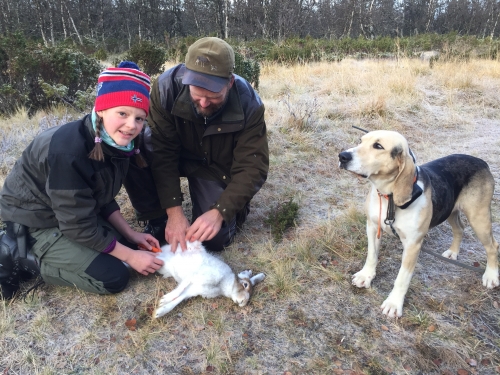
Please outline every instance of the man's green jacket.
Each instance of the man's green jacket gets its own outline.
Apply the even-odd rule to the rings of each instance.
[[[148,121],[152,129],[153,160],[151,166],[162,208],[164,209],[181,205],[182,197],[179,176],[194,177],[225,183],[226,188],[214,206],[222,215],[225,222],[229,222],[259,190],[266,180],[269,166],[269,155],[263,104],[259,96],[248,82],[238,75],[234,75],[235,79],[225,106],[210,118],[201,117],[196,113],[190,97],[189,86],[182,84],[182,78],[186,68],[183,63],[166,71],[155,81],[152,88]]]

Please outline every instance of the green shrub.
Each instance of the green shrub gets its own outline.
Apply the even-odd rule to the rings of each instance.
[[[86,91],[78,90],[75,94],[75,99],[72,105],[77,109],[83,112],[90,112],[94,104],[96,96],[96,92],[94,87],[89,87]]]
[[[98,60],[105,61],[103,60],[107,60],[108,56],[107,52],[101,47],[94,53],[94,57]]]
[[[280,203],[272,209],[268,217],[265,221],[265,224],[269,225],[271,229],[271,233],[276,243],[281,241],[286,230],[294,226],[297,218],[298,214],[299,207],[297,203],[293,202],[293,198],[290,198],[288,202]]]
[[[6,114],[11,113],[20,106],[28,107],[28,113],[32,114],[38,110],[59,102],[72,104],[75,99],[76,91],[84,91],[96,85],[97,77],[101,67],[95,59],[80,52],[67,47],[63,44],[55,47],[45,47],[33,42],[28,41],[20,32],[0,37],[0,96],[0,113]],[[9,69],[3,69],[6,65]]]
[[[234,73],[246,79],[250,83],[252,84],[255,89],[258,89],[260,76],[260,65],[256,60],[250,59],[245,58],[240,52],[235,49],[234,51],[235,55],[235,66]]]
[[[163,66],[166,60],[166,52],[164,48],[160,46],[151,43],[147,41],[142,41],[132,46],[130,50],[125,54],[125,59],[137,63],[144,72],[149,75],[154,75],[163,72]]]
[[[188,36],[184,38],[174,39],[169,42],[169,47],[166,53],[166,60],[185,62],[185,56],[190,45],[194,43],[198,38],[192,36]]]

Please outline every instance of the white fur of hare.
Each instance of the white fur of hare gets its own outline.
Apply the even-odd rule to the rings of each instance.
[[[165,277],[173,277],[178,284],[176,288],[162,297],[153,317],[158,318],[169,312],[185,299],[200,295],[206,298],[213,298],[219,296],[224,296],[230,298],[241,307],[247,305],[253,290],[253,286],[262,281],[266,277],[262,272],[252,277],[252,270],[246,270],[239,273],[237,277],[226,263],[214,256],[208,253],[200,242],[187,242],[187,251],[182,251],[179,245],[175,252],[171,252],[171,246],[167,244],[161,247],[162,252],[156,256],[164,261],[164,265],[157,271]]]

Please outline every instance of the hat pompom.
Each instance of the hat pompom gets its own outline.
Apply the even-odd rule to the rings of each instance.
[[[140,71],[140,70],[139,66],[135,63],[130,61],[122,61],[118,66],[118,68],[126,68],[135,69]]]

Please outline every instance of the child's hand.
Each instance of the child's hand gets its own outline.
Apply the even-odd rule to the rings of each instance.
[[[150,234],[136,232],[134,231],[131,235],[130,242],[135,243],[141,248],[151,251],[153,250],[153,247],[158,248],[160,247],[158,240]]]
[[[149,251],[152,251],[154,253],[160,253],[162,250],[160,248],[152,246],[152,249]],[[148,250],[144,245],[138,244],[139,249]]]
[[[135,270],[143,275],[147,275],[151,273],[154,273],[164,265],[162,260],[157,258],[154,253],[146,251],[136,250],[138,251],[133,251],[127,263]]]

